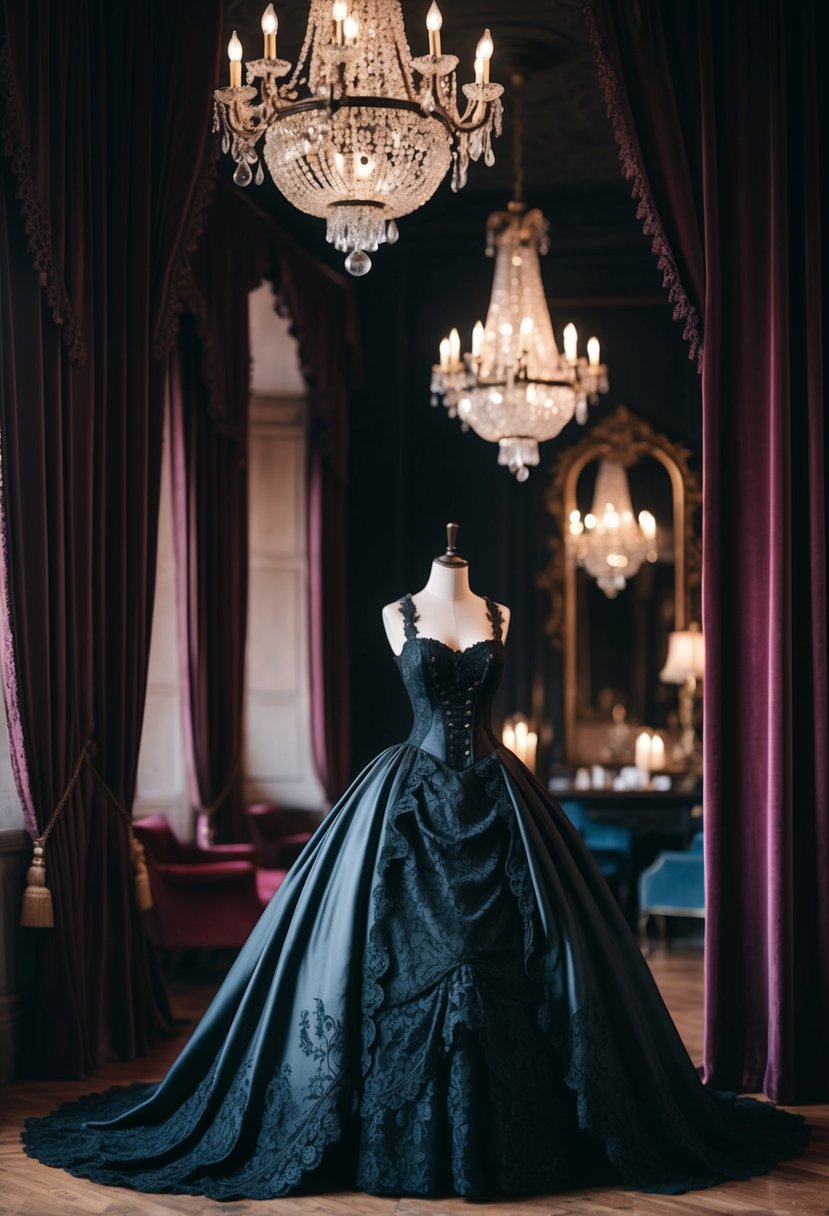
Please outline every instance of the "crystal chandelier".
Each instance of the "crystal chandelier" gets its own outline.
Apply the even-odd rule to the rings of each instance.
[[[574,557],[597,582],[608,598],[613,598],[639,570],[644,560],[656,561],[656,520],[649,511],[641,511],[637,519],[633,514],[627,473],[621,463],[604,458],[599,464],[591,512],[582,519],[579,510],[571,511],[569,522],[569,547]]]
[[[439,363],[432,368],[432,405],[441,398],[451,417],[459,417],[465,430],[471,427],[482,439],[499,444],[498,464],[507,466],[520,482],[528,479],[530,467],[539,464],[538,443],[557,436],[574,414],[580,423],[586,422],[588,405],[608,390],[607,368],[600,362],[600,346],[595,336],[587,342],[587,359],[578,355],[578,334],[572,322],[563,331],[563,354],[558,350],[543,285],[539,257],[548,251],[548,223],[539,210],[528,210],[523,201],[522,146],[522,77],[514,76],[514,196],[506,211],[490,214],[487,225],[487,255],[496,257],[492,290],[485,326],[477,322],[472,333],[471,352],[461,356],[461,343],[457,328],[441,341]]]
[[[222,130],[222,147],[238,163],[233,180],[240,186],[265,180],[257,144],[263,135],[263,158],[278,189],[300,211],[326,219],[326,239],[347,255],[345,266],[355,276],[366,274],[372,265],[367,252],[398,239],[397,219],[427,203],[452,165],[452,189],[465,186],[470,159],[494,163],[492,140],[501,131],[501,85],[489,81],[493,43],[488,29],[477,45],[474,82],[462,85],[463,105],[458,104],[457,57],[441,52],[441,13],[433,1],[426,18],[430,53],[413,59],[407,41],[399,0],[333,0],[311,0],[305,39],[296,65],[276,57],[277,16],[271,3],[263,14],[264,55],[246,64],[247,85],[242,85],[242,47],[235,31],[229,43],[230,85],[215,91],[215,130]]]

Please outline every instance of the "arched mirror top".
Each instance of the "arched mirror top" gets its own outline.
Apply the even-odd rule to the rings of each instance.
[[[568,561],[568,522],[577,505],[577,491],[582,473],[592,464],[605,459],[613,460],[628,469],[644,458],[652,458],[662,465],[670,482],[673,506],[672,524],[675,568],[675,629],[685,629],[690,618],[692,590],[700,583],[701,551],[696,515],[702,499],[700,475],[692,466],[690,449],[655,431],[647,420],[632,413],[624,406],[619,406],[612,414],[588,430],[580,441],[560,454],[552,470],[552,477],[545,495],[545,504],[555,523],[555,529],[549,540],[550,558],[538,581],[550,593],[550,607],[545,630],[554,648],[563,649],[568,626],[568,607],[574,611],[575,605],[567,600],[568,569],[572,573],[573,563]],[[574,615],[570,627],[576,628]]]

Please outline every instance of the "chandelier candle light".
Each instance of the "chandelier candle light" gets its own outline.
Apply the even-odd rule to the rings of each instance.
[[[485,324],[478,321],[472,331],[470,352],[461,355],[461,342],[457,328],[439,343],[439,361],[432,369],[432,405],[442,399],[451,417],[459,417],[464,429],[472,428],[482,439],[499,444],[499,464],[507,466],[519,481],[526,481],[531,467],[539,463],[538,443],[555,437],[575,415],[580,423],[586,422],[588,403],[597,403],[599,393],[608,392],[607,368],[600,361],[600,343],[594,336],[587,342],[587,358],[578,354],[578,334],[572,322],[563,329],[563,355],[557,347],[541,275],[540,256],[548,251],[548,223],[539,210],[528,210],[523,200],[522,147],[522,77],[514,76],[514,191],[506,211],[490,214],[487,225],[487,255],[495,258],[492,292]]]
[[[503,86],[489,81],[493,42],[488,29],[477,44],[474,82],[462,85],[463,105],[459,104],[455,56],[442,53],[442,14],[433,0],[426,17],[429,54],[413,58],[407,41],[399,0],[318,0],[311,0],[307,32],[296,65],[276,57],[278,20],[272,3],[263,14],[264,57],[246,63],[246,85],[242,85],[242,47],[235,30],[229,44],[229,87],[215,90],[214,130],[222,130],[222,146],[238,164],[233,179],[240,186],[263,183],[264,174],[257,145],[263,139],[262,156],[279,191],[302,212],[326,219],[326,239],[347,255],[344,265],[353,276],[365,275],[372,265],[367,252],[398,239],[397,219],[427,203],[452,165],[452,189],[466,185],[469,161],[483,158],[487,166],[494,163],[492,141],[501,131]]]
[[[633,512],[627,475],[624,467],[617,461],[603,458],[600,462],[595,486],[592,510],[582,518],[578,509],[570,512],[568,546],[572,555],[596,581],[607,597],[612,599],[638,571],[645,560],[652,562],[657,559],[655,517],[648,511],[640,511],[638,521]]]

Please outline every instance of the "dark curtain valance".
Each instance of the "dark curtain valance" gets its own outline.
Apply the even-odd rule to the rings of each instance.
[[[707,653],[705,682],[705,825],[707,876],[705,1077],[722,1088],[764,1092],[783,1102],[826,1100],[829,1095],[829,698],[827,599],[826,396],[829,100],[824,13],[820,0],[688,0],[680,5],[654,0],[593,0],[586,8],[601,77],[623,158],[692,344],[702,341],[703,457],[703,611]]]
[[[109,4],[6,1],[0,5],[0,87],[2,91],[0,185],[0,430],[2,441],[3,668],[13,757],[28,828],[34,837],[43,830],[91,736],[96,742],[95,767],[121,805],[132,807],[143,714],[154,586],[165,367],[190,256],[206,198],[211,89],[218,69],[222,7],[211,0]],[[128,829],[89,772],[79,781],[48,843],[46,869],[54,903],[54,929],[32,930],[37,966],[32,1058],[40,1074],[82,1076],[104,1058],[140,1053],[166,1009],[153,972],[132,892]]]

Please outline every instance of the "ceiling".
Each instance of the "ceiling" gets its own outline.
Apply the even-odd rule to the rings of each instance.
[[[440,0],[444,20],[442,34],[444,51],[456,54],[469,70],[461,79],[471,79],[474,48],[485,26],[490,26],[495,46],[491,78],[505,84],[505,133],[496,147],[496,164],[488,170],[482,163],[471,167],[468,190],[492,190],[509,194],[512,185],[510,76],[516,71],[524,74],[524,162],[527,193],[619,187],[621,180],[619,162],[586,33],[581,0],[450,0]],[[248,58],[261,54],[260,20],[265,0],[226,0],[227,36],[236,28]],[[308,0],[277,0],[280,56],[295,60],[307,24]],[[413,53],[426,53],[425,15],[429,0],[403,0],[404,19]]]

